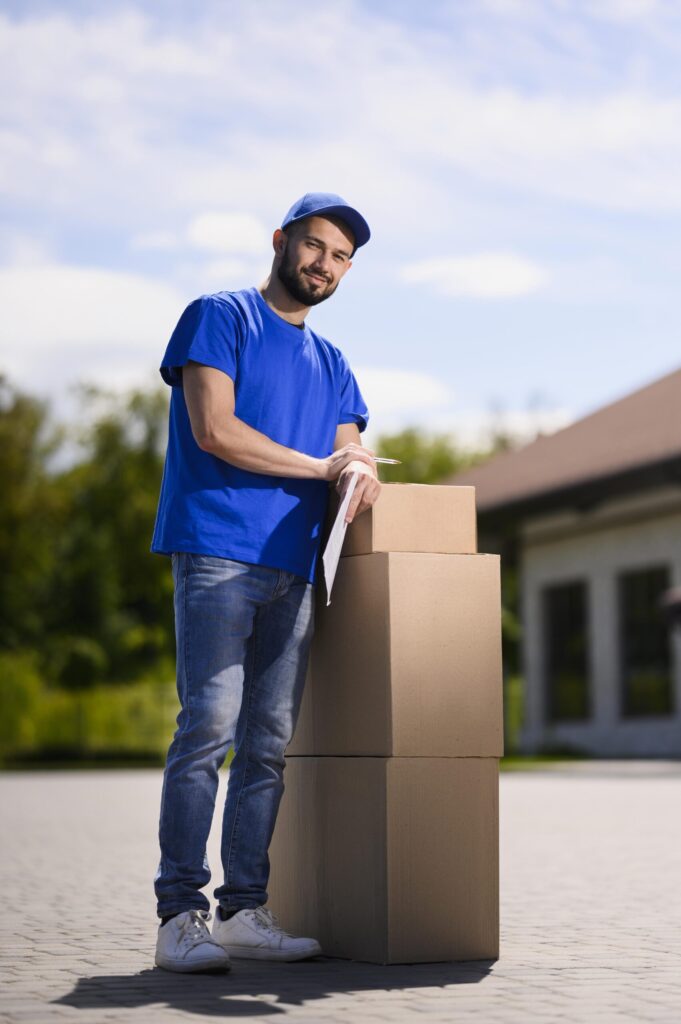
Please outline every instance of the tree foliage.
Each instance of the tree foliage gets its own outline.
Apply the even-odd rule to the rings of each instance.
[[[149,552],[163,463],[163,447],[167,415],[167,396],[161,391],[150,394],[134,391],[120,398],[95,389],[82,389],[83,426],[74,440],[79,444],[79,457],[68,467],[54,472],[49,467],[56,450],[69,439],[66,429],[52,425],[46,404],[16,390],[3,378],[0,393],[0,468],[5,488],[0,514],[0,552],[6,571],[0,575],[0,646],[5,650],[38,652],[44,678],[67,687],[82,688],[101,680],[128,680],[153,663],[172,656],[174,640],[172,620],[172,581],[168,560]]]
[[[493,446],[490,451],[472,452],[457,449],[454,438],[450,434],[442,433],[430,434],[413,425],[395,434],[379,436],[376,446],[377,452],[380,456],[399,459],[402,463],[396,466],[388,465],[381,466],[380,479],[387,482],[405,482],[429,484],[439,483],[458,472],[477,464],[494,454],[497,448]]]
[[[3,568],[0,574],[0,648],[32,647],[40,642],[52,595],[51,591],[54,537],[60,520],[59,495],[47,471],[48,460],[64,438],[60,432],[50,427],[46,403],[14,390],[4,376],[0,376],[0,477],[3,495],[0,504],[0,558]]]

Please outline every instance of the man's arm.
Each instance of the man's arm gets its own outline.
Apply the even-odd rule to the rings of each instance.
[[[189,360],[182,370],[183,389],[193,435],[200,448],[239,468],[268,475],[335,480],[343,469],[350,464],[374,468],[370,456],[374,452],[362,446],[357,431],[357,441],[345,441],[326,459],[317,458],[279,444],[253,428],[234,415],[235,401],[233,380],[223,371]]]
[[[370,461],[352,461],[342,470],[336,483],[336,489],[341,496],[341,501],[353,472],[356,471],[360,474],[346,513],[346,522],[351,522],[355,516],[360,514],[374,504],[380,493],[381,485],[377,477],[376,463]],[[353,444],[361,445],[361,441],[359,429],[356,423],[338,424],[334,445],[334,450],[344,450],[345,446]]]

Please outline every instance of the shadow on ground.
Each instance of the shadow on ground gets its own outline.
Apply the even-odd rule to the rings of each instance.
[[[494,961],[482,960],[468,962],[381,966],[323,957],[287,964],[233,961],[231,972],[222,974],[180,974],[155,968],[128,975],[104,975],[80,979],[73,991],[52,1002],[81,1009],[134,1008],[162,1004],[177,1010],[214,1016],[253,1016],[285,1013],[287,1009],[342,993],[375,995],[378,999],[388,991],[478,983],[489,974]]]

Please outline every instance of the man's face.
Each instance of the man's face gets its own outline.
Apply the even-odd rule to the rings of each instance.
[[[293,298],[305,306],[315,305],[330,297],[334,292],[340,280],[350,267],[354,243],[352,232],[343,222],[335,218],[313,216],[292,225],[284,232],[280,232],[281,239],[275,233],[275,245],[281,245],[277,270],[279,279]]]

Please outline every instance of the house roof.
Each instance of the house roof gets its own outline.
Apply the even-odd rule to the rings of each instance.
[[[681,458],[681,368],[671,373],[549,435],[541,436],[521,448],[501,453],[482,465],[465,470],[445,480],[447,484],[476,486],[476,507],[479,512],[507,509],[511,506],[535,505],[550,496],[554,498],[591,487],[596,483],[632,475]]]

